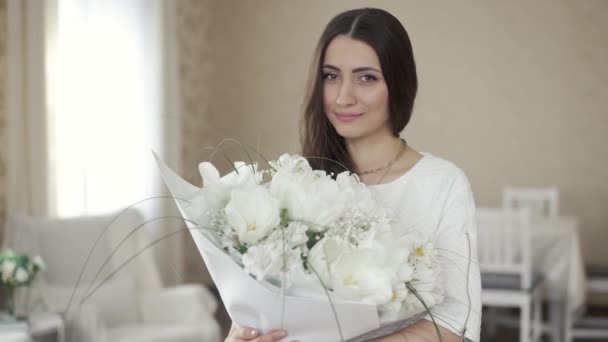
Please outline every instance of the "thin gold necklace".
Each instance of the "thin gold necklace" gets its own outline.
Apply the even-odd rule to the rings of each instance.
[[[389,168],[398,160],[402,153],[405,149],[407,144],[406,144],[405,140],[401,139],[402,143],[401,147],[397,153],[394,158],[385,165],[381,167],[369,170],[365,170],[360,172],[356,172],[356,174],[360,176],[362,175],[366,175],[376,173],[378,172]]]

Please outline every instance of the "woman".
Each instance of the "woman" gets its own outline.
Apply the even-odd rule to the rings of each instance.
[[[408,34],[398,20],[386,11],[366,8],[344,12],[332,19],[323,32],[318,45],[309,83],[309,93],[305,104],[301,135],[304,155],[324,158],[309,158],[313,167],[337,174],[346,166],[357,174],[364,183],[370,186],[384,204],[393,209],[401,224],[417,229],[433,240],[442,257],[442,268],[446,293],[444,301],[431,310],[437,322],[444,341],[479,341],[480,315],[480,279],[476,255],[476,228],[474,220],[474,201],[468,180],[462,171],[452,163],[427,153],[418,153],[399,136],[408,123],[413,109],[417,86],[416,68]],[[387,331],[387,336],[374,340],[379,342],[420,341],[440,341],[429,317],[396,332]],[[278,341],[288,334],[283,331],[274,331],[262,336],[255,329],[234,327],[226,341],[250,341],[263,342]]]

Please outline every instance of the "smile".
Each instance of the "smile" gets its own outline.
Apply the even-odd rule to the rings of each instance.
[[[363,114],[355,113],[335,113],[336,118],[341,121],[345,122],[349,122],[353,121],[362,116],[363,116]]]

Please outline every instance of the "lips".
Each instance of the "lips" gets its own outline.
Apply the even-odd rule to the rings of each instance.
[[[362,116],[364,114],[356,113],[335,113],[336,118],[341,121],[346,122],[350,122],[355,120]]]

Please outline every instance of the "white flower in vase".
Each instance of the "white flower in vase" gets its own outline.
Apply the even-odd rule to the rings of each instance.
[[[32,260],[33,264],[41,270],[44,270],[46,267],[46,265],[40,255],[35,255]]]
[[[20,267],[18,267],[15,273],[15,279],[17,283],[26,283],[29,279],[29,274],[24,268]]]
[[[11,260],[5,260],[2,264],[0,271],[2,274],[2,282],[5,283],[13,283],[14,281],[14,270],[15,272],[16,265],[15,261]]]

